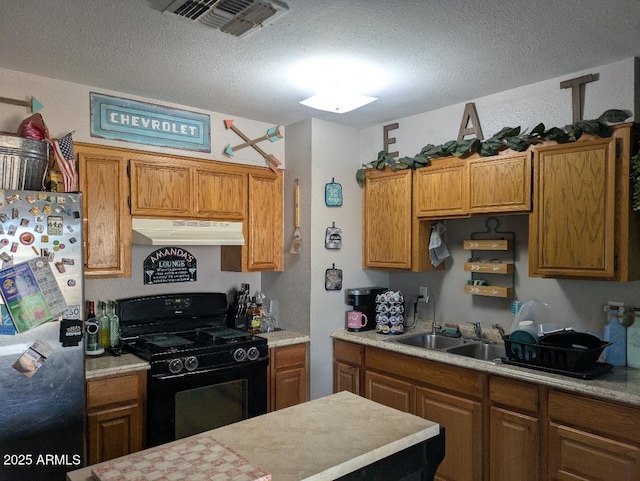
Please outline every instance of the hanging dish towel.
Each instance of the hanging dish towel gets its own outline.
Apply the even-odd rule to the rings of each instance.
[[[436,267],[442,263],[450,254],[442,236],[447,230],[445,226],[441,223],[438,223],[433,226],[430,237],[429,250],[430,259],[433,266]]]

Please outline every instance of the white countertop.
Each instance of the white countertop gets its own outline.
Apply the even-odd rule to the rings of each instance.
[[[578,394],[582,394],[607,400],[615,401],[640,407],[640,369],[620,367],[615,367],[610,371],[592,380],[584,380],[522,367],[478,360],[445,352],[415,347],[391,341],[401,336],[406,336],[422,332],[427,332],[427,323],[418,323],[415,328],[408,329],[403,335],[387,335],[379,334],[375,330],[359,332],[350,332],[346,330],[335,331],[330,334],[333,338],[388,350],[399,353],[436,361],[529,382],[549,386]]]
[[[110,376],[127,374],[137,371],[150,369],[149,363],[133,354],[128,353],[120,356],[114,356],[107,354],[99,356],[87,356],[85,362],[85,374],[86,380],[88,380]]]
[[[345,391],[199,434],[193,437],[211,437],[236,452],[253,465],[272,476],[273,481],[322,481],[335,479],[435,436],[439,433],[439,424],[382,405]],[[91,467],[87,467],[67,474],[67,481],[91,481]],[[189,438],[171,444],[184,442]]]

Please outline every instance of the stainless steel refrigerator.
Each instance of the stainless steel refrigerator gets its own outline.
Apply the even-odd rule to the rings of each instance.
[[[62,194],[48,192],[0,190],[0,285],[2,316],[0,327],[0,460],[0,480],[7,481],[19,480],[62,481],[66,479],[66,472],[85,466],[85,386],[83,332],[84,306],[82,218],[82,196],[76,193]]]

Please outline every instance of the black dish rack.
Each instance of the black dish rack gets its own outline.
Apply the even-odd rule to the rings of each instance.
[[[598,358],[604,349],[612,343],[601,341],[600,345],[589,349],[585,348],[566,347],[538,344],[532,344],[514,341],[505,336],[504,341],[507,358],[502,360],[506,364],[510,364],[583,379],[591,379],[600,375],[612,368],[611,364],[597,362]]]

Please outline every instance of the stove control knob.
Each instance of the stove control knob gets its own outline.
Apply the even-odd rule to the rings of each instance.
[[[168,362],[168,366],[169,370],[172,374],[177,374],[182,370],[183,366],[183,361],[180,359],[173,359]]]
[[[240,362],[246,360],[247,356],[247,352],[242,348],[238,348],[233,354],[235,361]]]
[[[187,371],[193,371],[197,368],[199,364],[198,359],[194,356],[190,356],[185,359],[184,364]]]
[[[247,351],[247,358],[251,361],[258,359],[259,355],[259,351],[257,347],[253,346],[255,347],[250,347]]]

